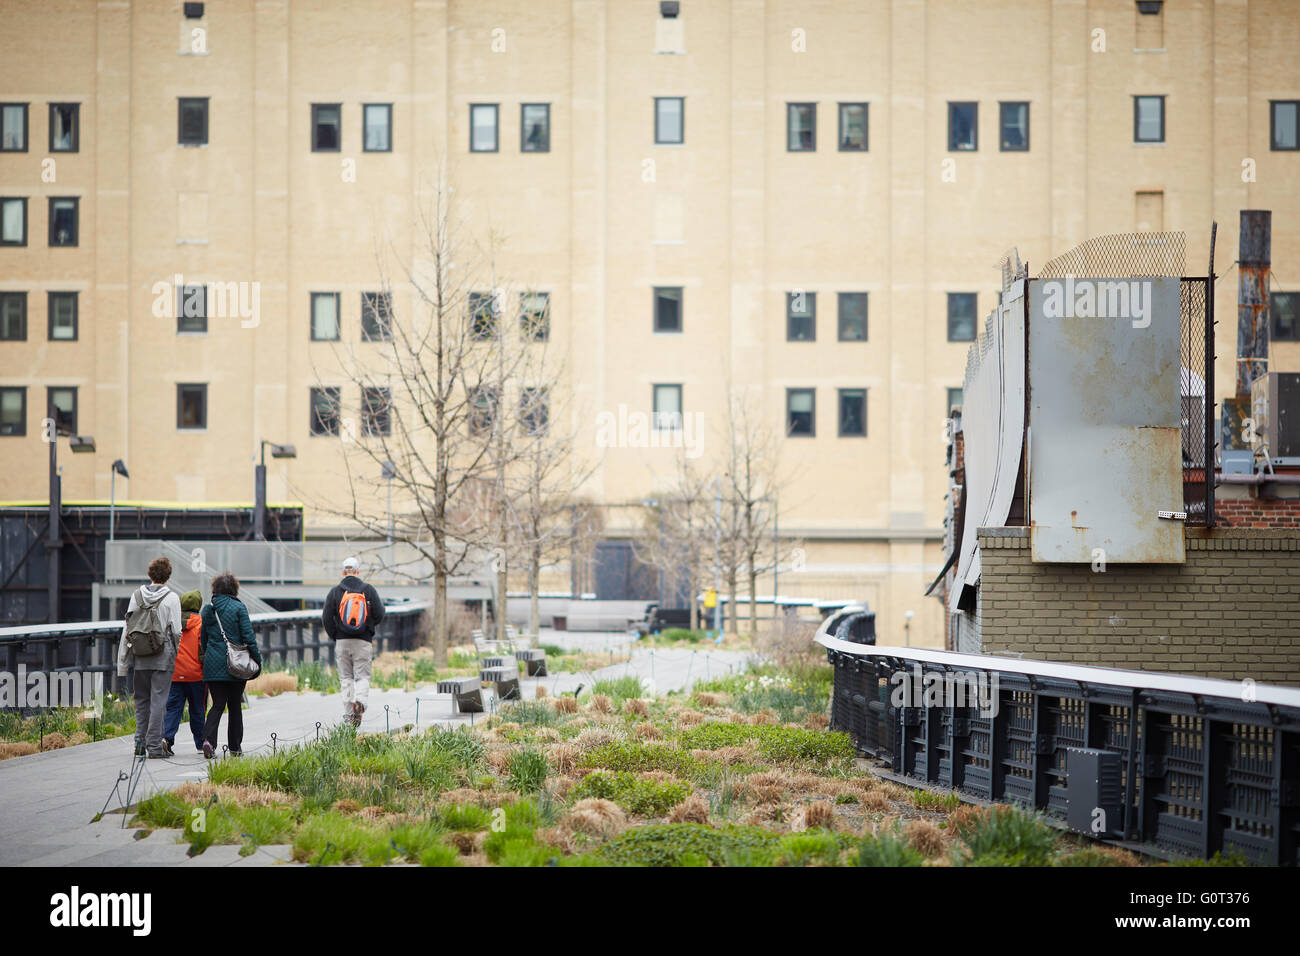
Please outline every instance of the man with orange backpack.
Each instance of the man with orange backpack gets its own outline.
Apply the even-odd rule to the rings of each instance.
[[[189,712],[189,725],[198,753],[203,751],[206,694],[199,651],[202,598],[200,590],[185,592],[180,598],[183,626],[167,704],[164,726],[164,742],[167,749],[172,751],[184,707],[188,702]]]
[[[336,646],[336,660],[344,702],[344,718],[356,725],[360,724],[369,690],[374,633],[384,616],[385,610],[376,590],[357,576],[360,566],[357,557],[348,557],[343,564],[343,579],[327,595],[322,616],[323,627]]]

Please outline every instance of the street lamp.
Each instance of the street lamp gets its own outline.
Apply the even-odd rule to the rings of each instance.
[[[129,480],[129,474],[123,459],[118,459],[113,462],[111,467],[110,492],[110,528],[109,541],[115,540],[115,479],[118,474]]]
[[[95,442],[93,436],[73,435],[68,414],[57,407],[51,389],[47,402],[47,419],[42,433],[49,445],[49,508],[47,538],[47,581],[48,623],[57,624],[60,620],[60,558],[62,547],[61,529],[62,525],[61,479],[57,462],[57,451],[58,439],[61,435],[69,437],[71,450],[78,454],[95,453]]]
[[[266,469],[265,462],[266,446],[271,445],[272,457],[276,459],[289,459],[296,458],[296,448],[291,444],[278,444],[263,439],[260,443],[260,462],[255,468],[255,503],[253,536],[259,540],[265,540],[266,492]]]

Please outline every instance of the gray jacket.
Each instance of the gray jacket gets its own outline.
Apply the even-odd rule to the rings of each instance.
[[[126,641],[127,633],[125,621],[119,643],[117,658],[117,672],[119,676],[126,676],[129,666],[133,664],[136,670],[170,671],[174,669],[182,626],[180,602],[178,595],[165,584],[161,585],[150,583],[133,593],[128,608],[127,615],[141,606],[139,602],[143,600],[147,605],[158,605],[158,613],[164,627],[165,634],[164,649],[157,654],[145,657],[132,655],[128,650]]]

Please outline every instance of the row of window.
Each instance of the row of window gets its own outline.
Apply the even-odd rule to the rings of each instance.
[[[79,245],[79,197],[48,197],[48,231],[47,242],[50,247],[75,247]],[[0,197],[0,246],[26,246],[28,242],[28,197]]]
[[[1163,143],[1165,139],[1165,95],[1133,95],[1133,135],[1135,143]],[[311,151],[338,152],[342,147],[343,103],[317,103],[311,105]],[[1275,151],[1300,150],[1300,100],[1270,100],[1270,148]],[[1003,151],[1025,151],[1030,148],[1029,102],[1003,101],[999,103],[999,148]],[[838,104],[837,145],[839,152],[868,150],[868,102],[842,102]],[[362,104],[362,149],[367,152],[390,152],[393,148],[393,120],[391,103]],[[520,152],[549,152],[551,135],[550,104],[520,103]],[[182,97],[178,99],[178,143],[187,147],[208,144],[209,97]],[[948,150],[953,151],[978,151],[978,102],[948,102]],[[817,102],[791,102],[787,104],[787,151],[815,151],[817,147]],[[470,151],[494,153],[500,150],[500,105],[495,103],[470,103]],[[49,151],[78,152],[79,148],[79,103],[49,103]],[[654,97],[654,143],[664,145],[684,145],[684,97]],[[28,151],[28,103],[0,103],[0,153]]]
[[[78,339],[78,292],[47,292],[47,334],[49,341],[74,341]],[[839,293],[837,297],[838,341],[868,341],[868,293]],[[361,336],[363,341],[385,341],[391,338],[391,298],[388,292],[361,292]],[[313,341],[337,341],[341,339],[340,292],[312,292],[310,336]],[[1276,292],[1270,294],[1271,336],[1273,341],[1300,342],[1300,293]],[[976,335],[977,293],[947,293],[947,339],[952,342],[973,342]],[[787,292],[787,341],[816,341],[816,292]],[[195,284],[178,290],[177,332],[206,333],[209,314],[208,287]],[[520,294],[518,319],[523,336],[539,341],[548,339],[550,315],[549,292],[524,292]],[[0,291],[0,341],[25,341],[28,337],[27,291]],[[470,293],[471,333],[477,340],[490,340],[498,331],[501,314],[499,298],[490,293]],[[654,292],[654,332],[682,332],[682,287],[655,287]]]

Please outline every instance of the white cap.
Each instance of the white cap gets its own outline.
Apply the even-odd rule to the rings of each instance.
[[[343,562],[342,567],[345,572],[354,572],[359,570],[360,566],[359,560],[355,557],[348,557]]]

